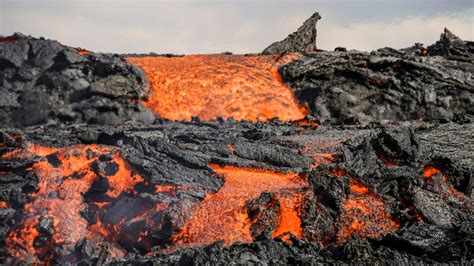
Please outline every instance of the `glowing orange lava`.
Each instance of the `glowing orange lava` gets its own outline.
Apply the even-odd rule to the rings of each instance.
[[[335,161],[340,153],[337,148],[340,142],[341,142],[345,139],[343,135],[341,139],[333,138],[317,138],[317,136],[307,135],[303,135],[303,140],[300,142],[303,147],[299,150],[304,154],[312,157],[314,161],[310,166],[313,169],[317,167],[322,164],[328,164]]]
[[[274,238],[288,232],[290,232],[297,237],[301,238],[303,234],[301,226],[301,221],[298,213],[299,207],[303,200],[302,194],[294,193],[289,195],[277,195],[280,205],[280,219],[278,225],[275,230],[272,236]]]
[[[428,166],[424,168],[423,172],[423,176],[421,176],[425,179],[428,179],[434,175],[440,173],[440,170],[432,166]]]
[[[251,223],[248,215],[245,206],[248,201],[258,197],[264,191],[276,192],[283,191],[289,192],[300,189],[309,184],[296,174],[292,173],[287,174],[267,170],[226,166],[210,165],[214,171],[224,177],[224,185],[220,190],[213,194],[209,194],[195,209],[187,223],[184,226],[179,234],[174,237],[178,246],[198,246],[206,244],[210,244],[216,241],[224,240],[226,246],[239,241],[242,242],[251,242],[252,238],[250,232]],[[276,234],[280,234],[287,230],[300,237],[301,233],[300,223],[295,210],[295,202],[282,196],[280,196],[280,203],[283,207],[281,212],[282,214]],[[292,197],[296,193],[291,193]]]
[[[165,193],[173,195],[176,195],[176,191],[181,190],[185,190],[188,188],[180,186],[162,185],[158,185],[156,186],[155,187],[155,191],[158,193]]]
[[[317,122],[306,119],[301,119],[303,120],[294,121],[294,124],[301,126],[313,127],[317,127],[320,125]]]
[[[334,159],[333,155],[329,153],[320,153],[314,152],[313,155],[314,162],[311,166],[311,168],[315,168],[319,165],[322,164],[326,164],[332,162]]]
[[[39,235],[37,227],[41,219],[48,218],[52,219],[54,232],[50,243],[61,244],[72,252],[75,244],[84,237],[91,233],[88,222],[82,217],[81,213],[86,206],[83,200],[83,196],[99,176],[91,168],[91,164],[102,155],[107,154],[112,156],[112,160],[118,167],[116,172],[107,176],[109,187],[107,195],[112,198],[118,197],[122,192],[131,190],[135,184],[142,181],[142,177],[131,173],[127,164],[120,156],[118,150],[97,145],[79,145],[62,148],[53,148],[36,145],[30,145],[25,149],[21,149],[2,157],[2,159],[10,159],[37,156],[43,157],[54,156],[56,163],[45,160],[33,164],[32,169],[38,178],[38,189],[31,195],[31,199],[24,207],[25,220],[19,229],[11,231],[7,239],[7,243],[11,255],[20,261],[28,263],[38,263],[45,260],[42,249],[34,245],[35,238]]]
[[[336,168],[332,168],[329,173],[330,176],[334,176],[341,177],[347,176],[347,174],[345,170],[337,167]]]
[[[211,120],[220,117],[227,119],[261,121],[266,121],[275,118],[285,121],[291,121],[303,119],[308,113],[306,109],[300,106],[290,88],[282,81],[278,71],[278,67],[300,57],[300,54],[289,54],[278,59],[271,56],[217,55],[193,55],[181,57],[161,57],[127,58],[129,62],[142,69],[146,74],[151,84],[152,91],[150,97],[144,103],[147,107],[163,117],[172,120],[189,120],[193,117],[198,117],[203,120]]]
[[[81,48],[75,48],[76,51],[81,55],[86,55],[91,54],[91,52],[85,49]]]
[[[465,194],[455,189],[452,183],[448,180],[448,176],[440,170],[430,165],[423,168],[423,174],[421,178],[436,186],[437,192],[449,201],[454,201],[462,204],[467,206],[469,201]],[[435,176],[440,175],[437,177]]]
[[[342,242],[350,238],[351,235],[357,235],[362,238],[370,237],[373,238],[380,238],[390,232],[393,232],[398,229],[399,225],[391,219],[390,215],[387,212],[381,198],[374,193],[366,186],[352,179],[349,184],[350,189],[350,193],[343,205],[343,211],[339,219],[339,223],[341,228],[337,235],[338,242]]]

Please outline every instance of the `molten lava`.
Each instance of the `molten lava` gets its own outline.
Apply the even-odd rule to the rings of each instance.
[[[280,205],[280,219],[278,225],[273,234],[272,237],[276,237],[284,234],[289,232],[296,236],[296,237],[301,238],[303,234],[301,226],[301,220],[298,212],[303,200],[303,194],[297,193],[291,193],[293,194],[281,195],[277,195]]]
[[[308,112],[305,108],[300,106],[291,90],[282,80],[278,72],[278,67],[300,57],[300,54],[289,54],[277,59],[271,56],[217,55],[193,55],[181,57],[161,57],[127,58],[129,62],[140,68],[146,73],[151,85],[151,94],[144,104],[162,117],[172,120],[189,120],[193,117],[198,117],[202,120],[211,120],[220,117],[227,119],[261,121],[265,121],[275,118],[285,121],[302,120]]]
[[[11,231],[7,239],[7,243],[11,255],[20,261],[31,263],[35,263],[47,261],[53,251],[54,246],[66,247],[63,254],[72,253],[75,244],[84,237],[101,233],[90,230],[88,221],[81,215],[87,206],[83,199],[83,194],[87,192],[95,181],[101,177],[107,179],[109,187],[106,195],[111,198],[117,198],[122,192],[131,191],[136,183],[143,181],[141,177],[131,173],[127,164],[120,156],[119,152],[111,148],[95,145],[80,145],[62,148],[53,148],[36,145],[31,145],[24,149],[20,149],[5,155],[1,159],[27,158],[34,156],[39,156],[46,159],[33,164],[32,170],[38,178],[38,189],[31,195],[31,199],[24,207],[24,221],[18,225],[18,229]],[[115,167],[114,171],[102,174],[93,171],[91,166],[103,155],[109,155]],[[40,238],[40,221],[51,221],[53,232],[43,233]]]
[[[399,226],[396,222],[394,222],[386,210],[381,198],[374,193],[366,186],[352,179],[349,183],[350,193],[348,197],[342,206],[343,210],[339,219],[339,223],[341,228],[337,235],[338,242],[342,242],[345,241],[351,237],[351,235],[356,235],[362,238],[370,237],[373,238],[380,238],[387,234],[387,233],[396,231]]]
[[[251,242],[252,238],[250,232],[251,222],[247,213],[245,206],[248,201],[257,198],[262,192],[266,191],[278,193],[288,192],[291,196],[278,196],[281,206],[279,226],[273,235],[275,236],[288,231],[297,236],[301,236],[301,223],[296,210],[301,198],[296,196],[299,190],[309,184],[296,174],[292,173],[287,174],[260,169],[242,168],[231,166],[210,165],[215,172],[223,176],[225,181],[223,187],[214,194],[210,194],[196,207],[189,220],[184,226],[179,234],[175,236],[177,246],[198,246],[212,243],[223,239],[225,246],[238,242]]]
[[[449,180],[447,175],[437,168],[433,166],[429,165],[424,168],[423,171],[422,179],[426,180],[428,185],[434,186],[437,193],[450,202],[458,203],[462,205],[467,206],[469,201],[465,194],[455,189],[453,185]]]
[[[427,180],[434,175],[440,173],[440,170],[432,166],[428,166],[423,169],[423,174],[422,178],[426,180]]]

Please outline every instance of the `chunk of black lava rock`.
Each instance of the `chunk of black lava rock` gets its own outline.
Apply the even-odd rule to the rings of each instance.
[[[316,24],[321,18],[320,14],[316,12],[311,17],[306,20],[300,28],[295,32],[291,34],[283,40],[274,43],[269,46],[262,51],[262,54],[267,55],[275,55],[287,52],[313,52],[317,50],[316,42],[317,40],[317,31]]]
[[[472,76],[474,69],[473,46],[461,40],[446,30],[439,41],[428,48],[429,53],[424,56],[420,53],[425,49],[417,46],[411,48],[396,50],[386,48],[368,53],[355,51],[320,52],[309,54],[296,61],[282,67],[280,73],[284,81],[288,83],[301,103],[307,106],[313,116],[318,118],[321,123],[334,125],[347,124],[367,125],[374,124],[399,124],[404,122],[421,120],[442,122],[451,121],[466,122],[471,121],[474,113],[474,83]]]
[[[148,96],[148,83],[143,73],[138,69],[132,66],[119,56],[112,54],[98,54],[75,48],[65,46],[56,41],[35,38],[19,34],[0,39],[0,116],[3,126],[20,127],[42,124],[68,124],[79,123],[102,124],[121,124],[128,121],[144,122],[148,123],[154,121],[155,116],[138,101]]]

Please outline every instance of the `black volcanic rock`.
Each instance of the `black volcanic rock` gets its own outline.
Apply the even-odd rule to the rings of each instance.
[[[88,53],[80,54],[77,49],[65,46],[55,41],[34,38],[18,34],[4,38],[5,42],[0,44],[0,119],[4,126],[19,127],[48,123],[53,124],[84,123],[119,124],[127,121],[150,122],[154,121],[154,115],[135,100],[144,99],[148,93],[148,86],[144,74],[138,69],[132,66],[117,55]]]
[[[428,46],[427,49],[430,55],[440,55],[448,57],[452,59],[474,62],[474,43],[470,42],[464,41],[450,31],[446,27],[441,35],[439,41],[432,45]]]
[[[321,19],[321,16],[316,12],[309,18],[299,27],[297,31],[291,34],[283,40],[274,43],[269,46],[262,51],[262,54],[267,55],[274,55],[286,52],[314,52],[317,48],[316,44],[317,36],[317,31],[316,26],[317,22]]]
[[[314,117],[318,118],[321,123],[337,125],[344,124],[396,124],[415,120],[434,121],[471,121],[474,111],[474,83],[472,76],[474,64],[471,60],[473,53],[464,41],[454,40],[452,35],[445,33],[440,41],[429,48],[436,55],[421,56],[419,49],[396,50],[388,48],[381,49],[369,53],[353,51],[345,52],[321,52],[309,54],[294,62],[280,68],[280,74],[293,90],[301,103],[307,106]],[[463,51],[461,60],[451,55],[453,49]],[[451,42],[454,48],[445,48]]]

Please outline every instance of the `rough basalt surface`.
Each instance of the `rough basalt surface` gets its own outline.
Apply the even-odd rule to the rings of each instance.
[[[448,31],[441,36],[441,40],[426,50],[416,46],[407,49],[397,50],[385,48],[368,53],[355,51],[341,52],[321,52],[308,54],[299,60],[284,66],[280,70],[281,75],[294,91],[298,99],[310,109],[310,113],[322,123],[335,125],[346,124],[397,124],[401,122],[422,120],[427,121],[451,121],[466,122],[471,121],[474,113],[474,83],[473,76],[474,70],[473,47]],[[422,51],[428,54],[422,55]]]
[[[287,52],[315,52],[317,49],[316,43],[317,39],[317,30],[316,26],[317,22],[322,18],[316,11],[311,17],[306,20],[300,28],[295,32],[291,34],[283,40],[274,43],[269,46],[262,51],[262,54],[267,55],[276,55]]]
[[[229,122],[201,122],[179,123],[166,122],[160,125],[121,128],[97,126],[87,128],[67,127],[38,127],[25,130],[1,130],[0,141],[7,144],[1,150],[1,155],[32,142],[50,147],[63,147],[91,143],[117,147],[127,162],[151,185],[169,185],[190,188],[175,194],[154,194],[145,188],[135,187],[138,194],[119,197],[112,201],[111,210],[123,200],[140,200],[144,204],[168,202],[171,206],[163,212],[168,218],[161,222],[171,221],[171,227],[162,226],[149,240],[153,243],[162,243],[153,249],[144,249],[138,253],[132,251],[140,245],[122,241],[120,246],[130,253],[119,259],[85,239],[76,244],[76,257],[80,262],[95,263],[115,262],[122,263],[201,263],[209,262],[266,263],[354,262],[427,262],[472,261],[474,248],[472,181],[474,142],[474,129],[472,124],[460,125],[456,124],[432,125],[425,124],[415,128],[359,129],[338,129],[322,128],[311,130],[292,125],[272,122],[264,124]],[[306,176],[310,183],[304,206],[301,211],[303,234],[301,239],[292,236],[289,240],[273,239],[262,229],[260,234],[255,236],[253,243],[238,243],[222,249],[222,243],[194,248],[185,248],[174,252],[164,251],[162,247],[173,246],[171,232],[177,232],[187,214],[184,207],[196,204],[207,194],[216,192],[223,184],[222,179],[216,177],[210,163],[299,173]],[[363,237],[355,233],[350,239],[338,242],[338,232],[344,225],[339,222],[345,211],[344,204],[352,194],[349,184],[355,179],[380,198],[389,215],[398,225],[397,229],[381,237]],[[27,171],[33,162],[44,159],[34,157],[23,161],[2,160],[0,167],[2,184],[0,194],[0,199],[11,204],[8,208],[0,209],[2,224],[2,239],[4,242],[10,228],[20,228],[22,208],[28,201],[26,192],[34,189],[38,177]],[[313,155],[300,152],[310,143],[332,143],[326,147],[318,147],[313,152],[330,152],[336,159],[312,168]],[[261,199],[249,202],[248,212],[260,203],[262,212],[267,214],[271,231],[272,209],[263,208],[273,195],[263,193]],[[60,262],[71,255],[60,249],[61,245],[48,245],[37,241],[38,251],[43,244],[54,256],[53,262]],[[101,197],[105,191],[99,190],[87,192],[88,202]],[[426,178],[423,170],[430,166],[443,170]],[[3,260],[10,261],[3,243]],[[92,203],[87,203],[90,209],[85,209],[86,214],[94,210]],[[109,238],[102,243],[116,244]],[[336,168],[343,174],[333,175]],[[234,146],[234,151],[227,148],[230,143]]]
[[[137,101],[148,96],[148,88],[147,81],[143,73],[138,69],[133,67],[117,55],[92,53],[65,46],[56,41],[35,38],[18,34],[3,39],[5,43],[0,43],[0,119],[4,126],[19,127],[42,124],[69,124],[78,123],[101,124],[120,124],[128,121],[149,122],[154,121],[154,115]]]

